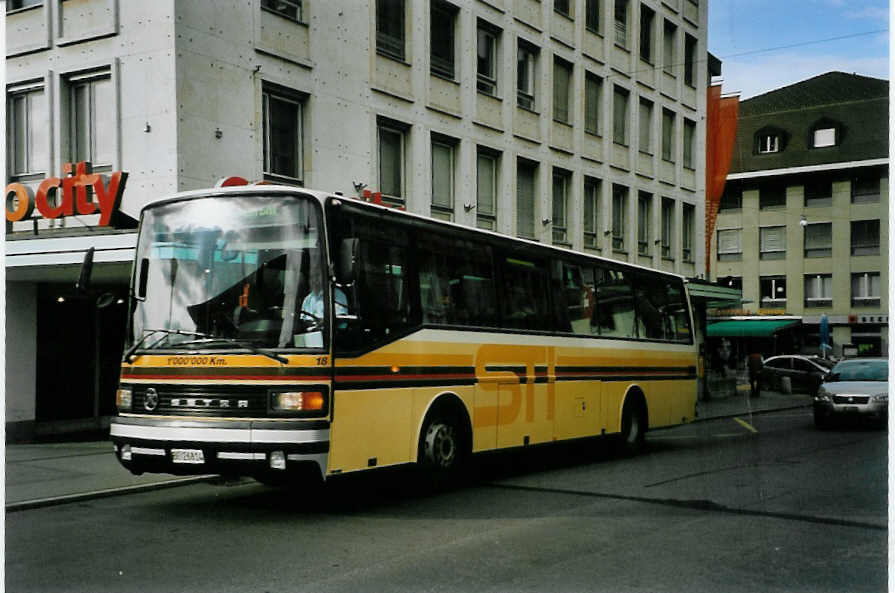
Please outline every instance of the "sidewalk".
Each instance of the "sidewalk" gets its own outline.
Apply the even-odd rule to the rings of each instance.
[[[134,491],[170,487],[207,479],[207,477],[181,477],[153,474],[134,476],[120,466],[115,457],[111,441],[90,441],[86,442],[61,442],[30,444],[11,444],[6,446],[6,508],[8,512],[55,504],[60,499],[86,499],[113,495],[125,491]],[[740,383],[735,389],[713,393],[710,400],[698,402],[698,421],[737,416],[753,413],[808,406],[812,403],[808,394],[786,394],[764,391],[759,399],[749,398],[748,385]]]

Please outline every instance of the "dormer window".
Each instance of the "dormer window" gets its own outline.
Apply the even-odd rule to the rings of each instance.
[[[836,146],[841,144],[844,130],[843,126],[838,122],[827,117],[823,117],[814,123],[809,129],[809,135],[807,139],[811,148],[819,148]]]
[[[813,145],[815,148],[833,146],[836,144],[836,128],[822,128],[814,130],[813,139]]]
[[[779,136],[776,134],[762,134],[759,138],[759,142],[758,151],[760,154],[773,153],[779,152],[780,140]]]

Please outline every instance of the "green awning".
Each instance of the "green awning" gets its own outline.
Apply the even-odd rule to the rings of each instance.
[[[747,320],[733,320],[721,321],[709,324],[706,329],[707,337],[771,337],[776,333],[798,325],[802,322],[797,319],[783,319],[779,320],[763,319],[751,319]]]

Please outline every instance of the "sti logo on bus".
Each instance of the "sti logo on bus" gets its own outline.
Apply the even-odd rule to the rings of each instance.
[[[17,182],[8,184],[5,191],[6,213],[6,222],[15,222],[32,218],[35,207],[44,218],[53,219],[67,216],[80,215],[100,214],[99,226],[108,226],[112,220],[112,216],[119,208],[128,173],[121,171],[117,171],[108,176],[92,172],[92,168],[90,162],[79,162],[74,165],[66,162],[63,166],[63,178],[51,177],[43,180],[37,187],[36,194],[31,187]]]

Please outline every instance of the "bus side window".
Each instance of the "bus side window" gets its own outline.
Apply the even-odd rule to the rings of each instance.
[[[412,319],[407,278],[407,249],[402,246],[364,239],[361,239],[359,252],[360,268],[358,294],[361,305],[361,314],[368,340],[377,341],[387,337],[391,334],[412,324]]]
[[[682,280],[674,279],[668,283],[668,301],[669,313],[671,320],[671,340],[681,342],[690,342],[692,338],[690,324],[690,317],[685,293]]]
[[[636,337],[634,319],[635,319],[634,308],[633,288],[630,274],[619,270],[600,266],[595,269],[595,312],[592,324],[596,329],[595,333],[602,336],[619,337]]]
[[[496,321],[496,309],[492,266],[489,248],[462,240],[422,232],[418,234],[417,255],[423,323],[471,326],[494,326]]]
[[[513,257],[504,257],[501,300],[503,307],[503,325],[508,328],[541,330],[550,329],[552,322],[548,299],[548,275],[542,263],[522,257],[517,258]]]
[[[563,292],[565,297],[566,317],[570,325],[563,331],[570,331],[575,334],[582,335],[591,335],[591,322],[593,315],[594,300],[593,289],[593,272],[591,268],[587,267],[583,269],[575,264],[563,263]]]
[[[662,277],[644,276],[637,276],[636,281],[635,299],[637,314],[638,336],[642,338],[660,340],[671,340],[671,322],[667,314],[668,310],[666,279]]]

